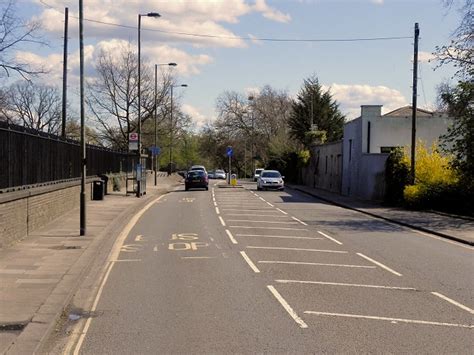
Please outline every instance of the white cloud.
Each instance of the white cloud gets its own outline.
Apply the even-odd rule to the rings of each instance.
[[[289,22],[291,17],[266,4],[265,0],[257,0],[253,6],[244,0],[185,1],[177,1],[157,2],[152,0],[134,1],[121,0],[107,1],[110,6],[106,6],[103,0],[89,0],[84,9],[84,18],[94,20],[119,24],[132,27],[128,28],[107,25],[95,22],[86,22],[84,32],[86,37],[107,38],[119,38],[127,40],[136,38],[137,15],[152,11],[157,11],[162,15],[159,19],[142,17],[142,33],[144,40],[155,41],[182,42],[199,46],[228,47],[246,47],[246,41],[238,39],[236,34],[223,26],[228,23],[233,24],[238,23],[240,18],[253,12],[261,13],[264,17],[272,21],[283,22]],[[62,34],[64,19],[63,10],[65,5],[70,7],[71,37],[77,30],[77,1],[47,0],[46,2],[51,8],[45,8],[37,18],[41,21],[45,29],[58,35]],[[200,34],[209,36],[201,37],[185,34]],[[40,0],[32,0],[43,5]]]
[[[356,85],[340,84],[336,84],[334,83],[329,86],[323,85],[324,89],[329,89],[333,96],[338,101],[341,110],[346,116],[348,120],[355,118],[360,116],[360,106],[373,104],[376,105],[383,105],[383,112],[388,112],[397,108],[408,105],[406,98],[397,90],[389,88],[385,86]]]
[[[291,16],[289,14],[285,14],[271,7],[266,4],[265,0],[256,0],[254,7],[255,10],[262,13],[263,16],[268,19],[279,22],[286,23],[290,21],[291,20]]]
[[[186,114],[192,117],[193,121],[196,125],[197,129],[203,126],[204,124],[209,123],[213,120],[212,119],[204,115],[195,107],[191,105],[187,104],[183,104],[181,107],[182,111]]]
[[[426,52],[420,51],[418,54],[418,61],[422,63],[429,63],[433,61],[436,57],[430,52]],[[413,59],[413,58],[414,57],[410,58]]]

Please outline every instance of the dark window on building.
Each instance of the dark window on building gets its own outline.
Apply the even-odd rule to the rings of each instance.
[[[349,139],[349,162],[351,161],[352,153],[352,139]]]
[[[380,149],[380,153],[390,153],[397,148],[399,147],[381,147]]]
[[[328,169],[328,156],[326,156],[325,159],[325,172],[327,175]]]

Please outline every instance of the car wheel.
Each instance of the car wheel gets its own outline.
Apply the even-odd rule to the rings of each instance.
[[[262,189],[261,188],[257,186],[257,191],[261,191]]]
[[[209,188],[208,187],[207,185],[205,188],[207,192]]]

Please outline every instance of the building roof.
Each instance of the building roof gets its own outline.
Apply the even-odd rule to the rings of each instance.
[[[412,115],[412,106],[408,105],[408,106],[401,107],[383,115],[381,116],[386,117],[384,116],[391,117],[411,117]],[[438,114],[439,116],[439,113],[434,112],[418,108],[417,109],[417,116],[422,116],[427,117],[425,116],[433,117]]]

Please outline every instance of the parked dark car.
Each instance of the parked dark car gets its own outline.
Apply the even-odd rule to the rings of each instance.
[[[206,172],[202,170],[191,170],[193,171],[188,171],[185,181],[185,190],[187,191],[192,188],[204,188],[208,191],[208,177]]]

